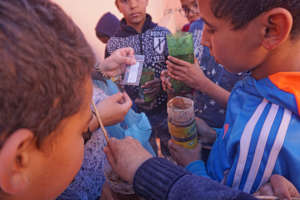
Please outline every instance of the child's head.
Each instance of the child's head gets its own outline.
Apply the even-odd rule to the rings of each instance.
[[[182,9],[183,10],[186,17],[190,23],[200,18],[200,14],[197,0],[179,0],[181,1],[181,5]]]
[[[300,32],[300,0],[220,0],[198,0],[200,9],[201,16],[206,23],[202,39],[202,43],[210,48],[212,54],[218,62],[224,65],[229,71],[236,72],[251,70],[254,75],[262,69],[260,66],[268,66],[269,74],[272,70],[271,63],[274,62],[274,58],[284,52],[290,51],[292,45],[299,38]],[[261,71],[265,71],[266,67]]]
[[[98,38],[102,42],[106,44],[110,38],[111,37],[114,35],[119,28],[120,26],[120,22],[118,18],[114,15],[108,12],[109,13],[106,13],[102,16],[97,24],[96,29],[95,27],[96,34]]]
[[[0,0],[0,7],[0,107],[0,199],[53,199],[64,190],[73,179],[80,168],[83,156],[83,141],[82,134],[86,129],[91,116],[90,103],[92,92],[92,87],[90,77],[91,70],[95,62],[92,51],[78,27],[71,20],[57,5],[46,0]]]
[[[146,9],[148,5],[148,0],[116,0],[115,3],[118,9],[123,15],[128,25],[134,27],[132,28],[139,29],[144,24],[146,17]]]

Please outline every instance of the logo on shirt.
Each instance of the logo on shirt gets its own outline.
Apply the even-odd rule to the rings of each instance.
[[[154,40],[154,47],[155,51],[159,54],[162,54],[164,50],[166,41],[165,37],[155,37]]]

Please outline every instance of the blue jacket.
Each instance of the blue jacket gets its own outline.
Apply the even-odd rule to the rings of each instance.
[[[268,181],[272,174],[278,174],[284,176],[294,184],[299,191],[300,187],[300,178],[299,174],[300,168],[300,120],[299,116],[300,106],[300,89],[299,84],[300,76],[299,72],[288,73],[281,72],[272,75],[264,79],[256,80],[252,77],[248,77],[238,83],[232,92],[228,103],[225,123],[222,129],[218,129],[217,138],[212,150],[206,167],[208,176],[213,179],[232,187],[248,193],[253,193],[261,186]]]

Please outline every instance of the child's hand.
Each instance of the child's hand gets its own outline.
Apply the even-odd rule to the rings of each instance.
[[[198,89],[199,86],[205,86],[208,80],[208,79],[204,74],[198,63],[198,62],[195,58],[195,64],[192,64],[176,58],[171,56],[169,56],[167,61],[166,61],[168,69],[168,75],[173,78],[177,80],[179,80],[183,82],[190,87]]]
[[[197,130],[201,143],[205,143],[210,144],[214,143],[216,139],[216,131],[214,129],[207,125],[207,123],[203,120],[197,117],[194,119],[196,120]]]
[[[132,102],[128,95],[124,92],[125,93],[118,93],[114,95],[108,97],[104,100],[96,105],[104,125],[107,126],[114,125],[114,124],[122,122],[132,105]]]
[[[156,96],[161,90],[161,80],[157,78],[154,78],[156,79],[147,82],[143,85],[140,87],[144,90],[144,94]]]
[[[156,79],[147,82],[143,85],[141,87],[143,90],[143,94],[147,96],[147,98],[152,99],[151,102],[145,102],[145,98],[139,98],[135,99],[135,104],[139,107],[145,110],[152,110],[154,106],[156,103],[156,96],[160,93],[161,89],[161,80],[157,78],[154,78]]]
[[[272,175],[270,179],[270,182],[262,186],[254,195],[255,196],[265,195],[270,196],[276,196],[280,199],[282,200],[287,199],[291,200],[291,197],[300,197],[300,195],[295,186],[289,181],[284,177],[279,175]]]
[[[162,82],[162,87],[165,92],[173,92],[173,89],[171,83],[169,79],[168,72],[167,70],[163,70],[161,73],[160,78]]]
[[[193,149],[188,149],[180,146],[172,142],[172,140],[169,140],[168,144],[169,150],[173,159],[175,160],[177,164],[182,166],[185,167],[190,164],[190,163],[201,159],[201,144],[199,144]]]
[[[125,71],[126,66],[132,65],[136,63],[136,61],[134,57],[134,51],[133,49],[128,47],[129,48],[124,48],[118,49],[112,53],[112,55],[104,60],[100,64],[100,70],[105,76],[112,77],[123,74]]]

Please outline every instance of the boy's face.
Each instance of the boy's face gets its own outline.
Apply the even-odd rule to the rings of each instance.
[[[140,25],[142,22],[143,24],[146,17],[146,8],[148,4],[148,0],[116,0],[116,4],[119,10],[123,15],[128,25],[135,27]]]
[[[210,48],[210,52],[217,62],[221,64],[229,71],[235,73],[248,71],[263,62],[264,56],[267,54],[261,44],[259,29],[258,24],[256,19],[252,20],[246,27],[238,30],[233,30],[233,25],[228,21],[221,19],[216,18],[213,14],[211,10],[210,3],[211,0],[198,0],[200,10],[200,14],[205,24],[203,32],[202,39],[201,43],[206,46]]]
[[[200,18],[200,14],[197,0],[181,0],[181,6],[185,14],[185,15],[190,23]]]
[[[30,148],[28,148],[28,164],[20,169],[27,178],[28,182],[20,194],[15,194],[17,199],[53,199],[63,192],[71,182],[79,170],[81,166],[83,158],[84,148],[83,132],[86,131],[91,118],[91,113],[90,106],[92,94],[92,84],[90,78],[84,83],[85,87],[82,93],[84,96],[84,100],[79,111],[75,114],[63,120],[54,132],[49,135],[42,143],[41,149],[36,148],[35,144],[32,144]]]

